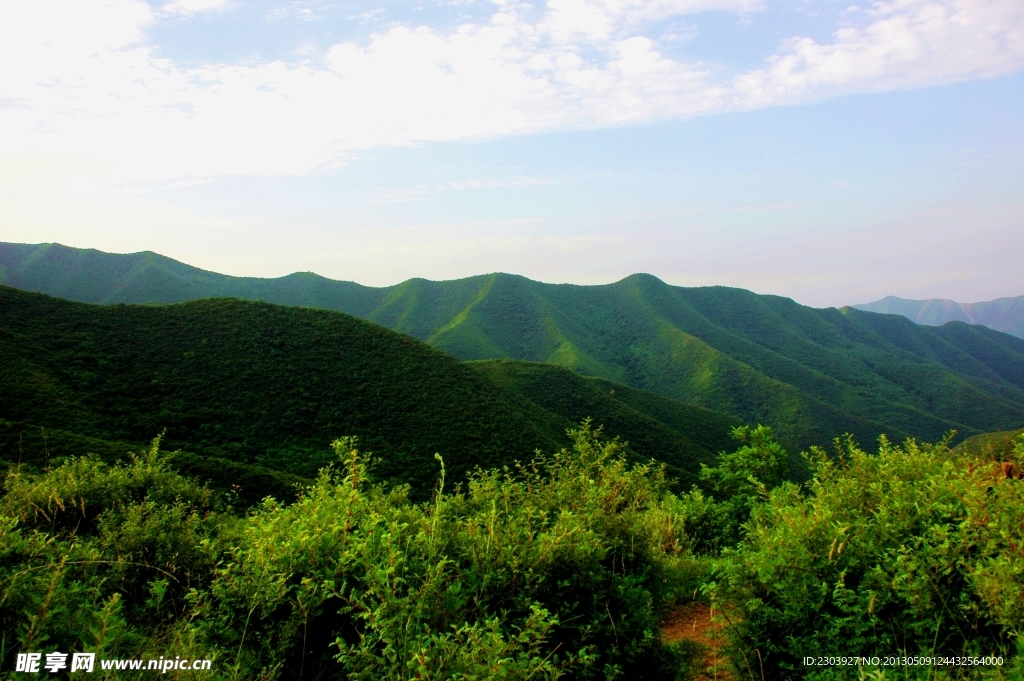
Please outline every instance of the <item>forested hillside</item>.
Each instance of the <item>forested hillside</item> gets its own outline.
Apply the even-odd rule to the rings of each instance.
[[[920,327],[904,319],[849,310],[807,308],[787,299],[721,287],[689,289],[669,286],[649,275],[636,275],[608,286],[547,285],[508,275],[491,275],[457,283],[409,282],[392,289],[392,298],[369,318],[413,335],[456,356],[467,358],[508,357],[553,363],[733,415],[750,422],[769,422],[784,439],[802,446],[823,442],[848,431],[869,442],[882,431],[898,438],[906,433],[935,439],[951,428],[967,434],[1024,424],[1024,342],[989,330],[959,325],[936,329]],[[446,287],[449,295],[460,296],[457,315],[434,313],[443,307],[434,301]],[[465,291],[467,281],[476,282],[473,292]]]
[[[418,494],[428,493],[439,469],[433,455],[440,452],[456,480],[474,467],[508,465],[535,449],[551,450],[565,442],[565,431],[586,416],[615,425],[637,460],[655,457],[669,465],[672,475],[687,481],[724,446],[736,419],[610,384],[582,383],[574,395],[540,405],[510,380],[462,363],[411,338],[341,313],[228,299],[211,299],[170,306],[91,306],[0,286],[0,460],[44,465],[49,458],[93,452],[110,460],[165,430],[165,447],[186,450],[176,461],[185,470],[209,479],[257,476],[248,484],[278,495],[284,483],[275,471],[309,478],[330,459],[328,443],[337,436],[359,436],[361,445],[382,459],[372,471],[378,478],[411,483]],[[557,367],[531,367],[534,375],[560,371]]]
[[[54,246],[5,245],[0,250],[5,282],[91,302],[167,302],[220,294],[344,311],[417,338],[460,359],[513,359],[549,363],[730,415],[745,422],[769,423],[795,449],[825,442],[847,431],[867,443],[883,432],[897,439],[910,435],[934,440],[953,428],[963,436],[1024,426],[1024,341],[981,327],[957,323],[935,328],[919,326],[903,318],[848,309],[813,309],[783,298],[723,287],[687,288],[671,286],[649,275],[635,275],[605,286],[550,285],[511,275],[495,274],[444,282],[413,280],[379,290],[302,273],[278,279],[236,278],[205,272],[151,253],[121,256]]]

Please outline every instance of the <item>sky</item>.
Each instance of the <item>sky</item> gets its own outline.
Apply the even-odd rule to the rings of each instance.
[[[1019,0],[886,0],[860,4],[829,0],[393,0],[378,1],[262,0],[35,0],[0,4],[0,242],[51,243],[122,253],[151,250],[205,269],[245,276],[278,276],[300,270],[381,287],[415,277],[443,280],[503,270],[546,282],[607,283],[646,271],[679,286],[725,285],[782,295],[816,307],[862,303],[890,295],[974,302],[1024,294],[1024,3]]]

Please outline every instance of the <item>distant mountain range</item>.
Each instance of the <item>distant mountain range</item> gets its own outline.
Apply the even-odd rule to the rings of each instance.
[[[8,285],[80,301],[98,303],[167,303],[213,297],[232,297],[345,312],[408,335],[463,360],[519,360],[559,366],[581,375],[651,392],[751,423],[768,423],[792,448],[826,443],[846,431],[866,443],[883,433],[898,439],[909,435],[934,440],[952,428],[965,435],[1024,427],[1024,340],[983,327],[956,322],[940,327],[919,326],[906,319],[848,308],[812,309],[785,298],[724,287],[682,288],[641,273],[604,286],[550,285],[503,273],[439,282],[414,279],[391,287],[373,288],[304,273],[273,279],[231,277],[201,270],[153,253],[117,255],[53,245],[1,244],[0,275]],[[505,382],[529,390],[534,369],[516,363]],[[505,371],[499,363],[484,371],[495,380]],[[568,385],[568,372],[548,385]]]
[[[850,306],[861,310],[886,314],[897,314],[908,318],[921,325],[940,326],[952,321],[956,321],[985,326],[1024,339],[1024,296],[1000,298],[992,301],[972,303],[960,303],[946,299],[915,300],[889,296],[875,302]]]

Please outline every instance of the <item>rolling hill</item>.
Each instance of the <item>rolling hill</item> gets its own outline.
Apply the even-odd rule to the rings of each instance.
[[[104,304],[127,303],[174,303],[213,297],[230,297],[343,311],[361,317],[365,301],[374,299],[375,289],[348,282],[338,282],[310,273],[297,273],[276,279],[233,277],[202,270],[151,252],[124,255],[107,253],[91,249],[78,249],[55,244],[32,245],[0,243],[0,283],[17,288],[82,302]]]
[[[871,303],[852,305],[857,309],[886,314],[897,314],[908,318],[921,325],[940,326],[952,321],[956,321],[985,326],[1024,339],[1024,296],[999,298],[995,300],[975,303],[961,303],[946,299],[915,300],[889,296]]]
[[[633,457],[665,461],[673,475],[691,483],[701,462],[711,462],[716,452],[729,446],[728,431],[738,420],[605,382],[565,383],[559,367],[465,364],[414,339],[342,313],[231,299],[208,299],[175,305],[105,306],[77,303],[0,286],[0,460],[41,465],[49,458],[90,451],[111,459],[165,431],[165,449],[182,448],[176,465],[207,479],[243,483],[250,495],[276,492],[328,462],[326,445],[337,436],[357,435],[363,448],[381,458],[374,472],[381,477],[411,484],[420,494],[428,492],[439,470],[433,453],[441,453],[454,480],[475,466],[498,466],[529,458],[535,448],[550,451],[566,444],[565,430],[587,417],[608,425],[606,432],[630,440]],[[558,400],[551,400],[543,390],[534,391],[543,406],[514,384],[528,373],[536,384],[560,389]]]
[[[416,279],[381,289],[334,281],[308,273],[273,279],[235,278],[199,270],[152,253],[115,255],[51,245],[0,245],[4,282],[88,302],[168,302],[222,295],[343,311],[413,337],[462,360],[507,359],[559,365],[580,375],[619,383],[743,420],[770,424],[792,448],[824,443],[847,431],[867,443],[883,432],[896,439],[911,435],[934,441],[953,428],[963,436],[1024,426],[1024,340],[981,327],[956,322],[940,327],[918,326],[906,318],[846,308],[812,309],[785,298],[724,287],[682,288],[641,273],[604,286],[551,285],[508,274],[490,274],[442,283]]]

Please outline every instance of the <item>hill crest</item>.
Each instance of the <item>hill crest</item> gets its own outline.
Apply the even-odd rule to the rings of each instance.
[[[726,414],[743,421],[769,423],[792,448],[826,443],[848,431],[866,443],[883,433],[898,439],[910,435],[935,441],[951,429],[965,436],[1024,426],[1024,340],[981,327],[955,322],[942,327],[921,327],[907,319],[846,308],[810,309],[790,299],[721,286],[693,288],[672,286],[649,274],[632,275],[614,283],[595,286],[541,283],[516,275],[492,274],[451,281],[412,280],[380,289],[320,278],[245,279],[213,274],[154,256],[115,256],[122,271],[135,272],[129,285],[111,285],[111,275],[88,265],[98,257],[65,247],[0,246],[0,262],[11,285],[46,284],[52,294],[98,302],[175,302],[183,298],[223,296],[342,311],[416,338],[462,360],[508,359],[547,363]],[[128,261],[142,263],[135,271]],[[40,250],[30,263],[32,248]]]

